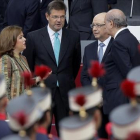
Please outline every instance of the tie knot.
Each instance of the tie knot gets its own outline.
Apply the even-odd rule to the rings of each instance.
[[[55,32],[55,34],[54,34],[57,39],[59,34],[60,33]]]
[[[99,45],[100,47],[104,47],[106,45],[104,43],[100,43]]]

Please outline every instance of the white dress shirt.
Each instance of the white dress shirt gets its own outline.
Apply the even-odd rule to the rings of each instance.
[[[127,27],[123,27],[125,28],[122,28],[116,32],[115,37],[114,35],[114,40],[118,34],[122,31],[126,29],[127,29]]]
[[[111,36],[109,37],[103,42],[100,42],[102,41],[98,40],[98,50],[97,54],[99,54],[99,48],[100,48],[99,44],[102,43],[106,44],[105,45],[103,48],[103,56],[109,43],[111,38]]]
[[[52,42],[52,46],[54,49],[54,42],[55,34],[54,36],[55,32],[55,31],[52,30],[49,26],[50,25],[47,26],[49,37],[50,35],[51,44]],[[60,45],[61,43],[62,33],[62,29],[57,32],[58,33],[59,33],[58,37],[60,41]]]

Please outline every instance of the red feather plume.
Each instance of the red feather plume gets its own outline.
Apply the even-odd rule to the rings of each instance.
[[[22,111],[21,111],[17,113],[13,115],[13,116],[21,126],[24,126],[27,122],[27,118],[26,114]]]
[[[112,134],[112,123],[110,122],[106,124],[105,129],[108,135],[111,136]]]
[[[86,102],[86,100],[85,95],[81,94],[79,94],[75,97],[75,101],[78,105],[83,106]]]
[[[138,46],[139,54],[140,52],[140,43]]]
[[[32,77],[32,74],[30,72],[26,71],[25,70],[22,74],[23,78],[24,78],[24,82],[25,88],[28,87],[33,86],[31,85],[35,84],[35,82]]]
[[[133,132],[129,134],[127,139],[125,140],[140,140],[140,132]]]
[[[48,77],[52,70],[50,70],[52,69],[47,66],[43,65],[40,66],[35,66],[35,75],[40,76],[40,77],[42,80]]]
[[[135,82],[127,80],[124,80],[121,84],[121,89],[126,96],[131,98],[135,98],[136,96],[134,86],[135,86]]]
[[[105,69],[103,68],[103,64],[101,64],[97,61],[91,61],[91,66],[88,71],[91,76],[94,77],[98,78],[99,77],[103,76],[105,73]]]

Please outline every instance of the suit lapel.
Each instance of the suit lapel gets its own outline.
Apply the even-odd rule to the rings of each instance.
[[[103,57],[102,62],[104,62],[107,55],[111,48],[112,43],[114,39],[112,37],[108,45]]]
[[[45,49],[48,53],[55,63],[56,63],[55,57],[52,45],[49,34],[48,33],[46,25],[42,30],[42,37],[43,35],[42,41]]]
[[[59,61],[58,66],[60,64],[66,52],[69,45],[69,40],[67,36],[67,33],[65,29],[62,30],[62,35],[61,44],[59,56]]]
[[[94,48],[93,46],[94,50],[93,51],[95,55],[95,58],[92,60],[99,60],[98,55],[98,41],[96,41],[96,44]]]
[[[76,5],[76,4],[78,1],[79,0],[75,0],[71,2],[71,4],[70,13],[71,13],[73,9]]]

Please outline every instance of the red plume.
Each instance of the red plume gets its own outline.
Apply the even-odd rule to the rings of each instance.
[[[140,132],[133,132],[129,134],[127,139],[125,140],[140,140]]]
[[[138,46],[139,54],[140,52],[140,43]]]
[[[121,84],[121,89],[125,95],[131,98],[135,98],[136,96],[134,86],[135,86],[135,82],[127,80],[124,80]]]
[[[110,122],[106,124],[105,129],[108,135],[111,136],[112,134],[112,123]]]
[[[27,122],[27,118],[26,114],[22,111],[19,112],[14,115],[13,116],[21,126],[24,126]]]
[[[41,77],[42,80],[48,77],[48,76],[51,72],[52,71],[51,68],[47,67],[49,66],[42,65],[40,66],[35,66],[35,73],[36,75]]]
[[[29,87],[33,85],[34,83],[35,85],[35,82],[32,77],[32,74],[30,72],[26,71],[22,73],[22,75],[24,78],[24,83],[25,87]]]
[[[83,106],[86,102],[86,100],[85,95],[81,94],[80,94],[75,97],[75,101],[78,105]]]
[[[94,77],[98,78],[99,77],[103,76],[105,73],[105,69],[103,68],[103,64],[101,64],[97,61],[91,61],[91,66],[89,70],[88,71],[91,76]]]

